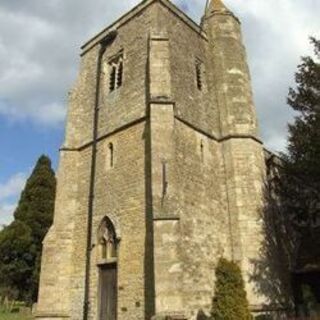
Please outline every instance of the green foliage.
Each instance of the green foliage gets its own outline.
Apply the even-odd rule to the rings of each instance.
[[[298,304],[302,304],[302,290],[301,285],[305,280],[300,275],[311,266],[320,266],[320,228],[316,223],[320,216],[320,91],[320,41],[311,37],[311,42],[314,47],[314,56],[303,57],[295,76],[296,87],[289,90],[288,101],[289,106],[295,111],[295,118],[293,123],[289,124],[288,152],[282,155],[282,160],[275,162],[275,167],[271,170],[267,200],[269,213],[269,225],[272,230],[268,244],[274,251],[281,257],[274,259],[281,267],[285,267],[288,275],[290,275],[292,294],[291,300]],[[278,278],[284,280],[282,288],[289,288],[289,277]],[[290,272],[299,271],[298,275]],[[318,286],[315,282],[313,286]]]
[[[298,70],[295,76],[296,84],[296,88],[290,88],[288,99],[288,103],[296,113],[295,121],[289,125],[288,153],[284,155],[284,176],[287,179],[283,181],[282,193],[284,200],[288,199],[288,213],[294,216],[295,220],[302,226],[302,221],[307,228],[319,217],[320,191],[320,41],[313,38],[310,39],[314,47],[314,57],[307,56],[302,58],[302,63],[298,66]],[[303,230],[302,232],[310,233],[310,230]]]
[[[216,273],[215,296],[213,300],[212,314],[213,320],[247,320],[252,319],[249,311],[247,298],[246,297],[246,292],[244,288],[244,283],[240,269],[236,263],[228,261],[224,259],[220,259],[216,269]]]
[[[288,99],[288,103],[296,112],[295,121],[289,125],[288,154],[284,155],[284,163],[279,192],[287,213],[294,225],[297,232],[297,238],[302,239],[300,245],[300,251],[298,254],[300,268],[303,268],[303,264],[310,263],[320,263],[319,253],[320,235],[320,229],[316,230],[315,226],[317,221],[320,217],[320,112],[320,41],[312,37],[310,40],[314,47],[314,56],[303,57],[301,63],[295,76],[296,84],[296,89],[290,88]]]
[[[0,306],[0,320],[32,320],[33,318],[31,314],[31,310],[28,312],[21,313],[21,311],[18,305],[18,311],[20,312],[16,312],[17,310],[17,306],[15,303],[12,307],[11,305],[10,308],[4,306]],[[9,309],[11,308],[12,310],[10,311]]]
[[[296,83],[297,87],[295,89],[291,88],[289,92],[288,101],[289,105],[297,112],[294,123],[289,125],[289,142],[288,149],[289,153],[287,159],[289,163],[289,168],[292,172],[311,184],[319,188],[320,184],[320,41],[311,37],[311,42],[314,46],[315,57],[303,57],[302,62],[298,67],[298,71],[295,76]]]
[[[54,205],[56,182],[50,159],[45,156],[41,156],[27,182],[14,214],[15,221],[3,229],[0,233],[0,291],[10,299],[20,299],[31,303],[37,300],[37,296],[42,245],[42,241],[52,222],[53,217]]]

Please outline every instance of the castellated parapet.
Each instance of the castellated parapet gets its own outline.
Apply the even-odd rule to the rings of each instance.
[[[260,215],[265,168],[262,144],[258,138],[257,123],[245,50],[241,40],[240,21],[219,1],[211,1],[200,27],[167,0],[145,0],[82,47],[80,74],[70,95],[65,142],[61,151],[54,222],[44,242],[38,309],[37,317],[44,320],[59,319],[139,320],[170,316],[174,319],[196,319],[199,311],[209,312],[214,292],[215,267],[220,256],[234,260],[241,266],[251,308],[258,311],[269,302],[267,298],[259,294],[252,276],[263,238]]]

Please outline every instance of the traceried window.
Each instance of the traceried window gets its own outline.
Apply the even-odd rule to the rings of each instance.
[[[118,54],[117,56],[112,58],[109,62],[109,92],[112,92],[117,89],[121,87],[123,83],[123,68],[124,70],[123,61],[123,54]]]
[[[111,260],[117,257],[117,239],[115,229],[111,221],[107,218],[105,218],[102,222],[100,227],[99,230],[98,238],[99,250],[99,260]]]

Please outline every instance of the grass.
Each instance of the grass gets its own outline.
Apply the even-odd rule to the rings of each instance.
[[[32,320],[32,316],[25,315],[17,313],[5,313],[1,312],[0,315],[0,320]]]
[[[11,313],[7,311],[3,308],[0,307],[0,320],[32,320],[32,318],[31,314],[25,314],[17,312],[11,312]]]

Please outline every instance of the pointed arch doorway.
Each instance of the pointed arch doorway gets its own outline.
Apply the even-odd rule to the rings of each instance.
[[[98,297],[98,320],[117,320],[117,260],[118,242],[114,226],[110,219],[106,218],[103,219],[98,232],[98,262],[99,274]]]

